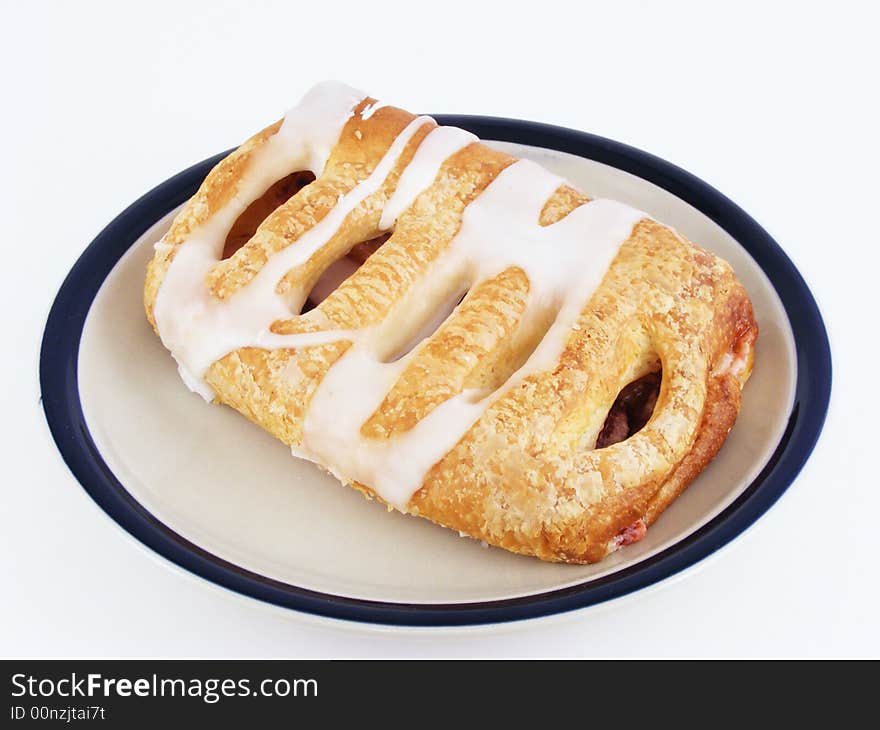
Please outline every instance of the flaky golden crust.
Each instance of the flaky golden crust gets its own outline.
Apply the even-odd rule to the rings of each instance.
[[[756,328],[749,299],[728,264],[647,217],[636,226],[572,329],[556,366],[531,374],[500,394],[450,451],[432,467],[405,510],[511,551],[550,560],[577,563],[598,561],[620,545],[620,534],[639,519],[650,525],[718,451],[738,415],[741,388],[750,374]],[[474,142],[445,161],[434,183],[400,216],[390,238],[309,316],[273,322],[272,331],[281,335],[320,330],[360,330],[381,325],[388,334],[388,356],[402,347],[420,323],[424,308],[400,306],[400,302],[441,300],[462,285],[455,272],[440,280],[422,278],[458,232],[463,211],[515,158]],[[438,405],[467,389],[493,391],[516,371],[546,331],[553,316],[525,316],[530,281],[523,269],[513,266],[471,287],[463,302],[428,341],[421,345],[360,432],[364,438],[385,441],[408,431]],[[244,245],[212,269],[207,282],[214,297],[222,300],[247,284],[273,254],[293,244],[371,173],[413,115],[385,106],[365,120],[357,112],[346,125],[322,174],[269,215]],[[289,445],[300,446],[309,402],[328,370],[351,345],[342,341],[293,349],[240,348],[216,361],[204,375],[217,397]],[[144,296],[148,320],[153,324],[156,294],[180,243],[230,199],[253,154],[279,128],[278,123],[255,136],[215,168],[176,220],[148,270]],[[418,129],[385,182],[347,217],[329,243],[281,280],[277,292],[308,291],[327,266],[360,243],[378,237],[381,211],[431,124]],[[604,449],[593,448],[605,418],[622,386],[661,367],[664,376],[654,415],[636,435]],[[590,200],[564,185],[547,202],[539,223],[549,226]],[[367,495],[378,498],[368,484],[353,484]],[[291,300],[294,311],[304,302]]]

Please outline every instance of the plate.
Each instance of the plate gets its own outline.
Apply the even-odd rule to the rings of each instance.
[[[134,537],[171,562],[217,584],[264,601],[328,617],[378,623],[416,625],[464,625],[532,618],[588,606],[653,584],[697,562],[737,536],[770,507],[795,478],[819,437],[830,397],[831,361],[826,331],[814,299],[795,267],[769,235],[734,203],[689,173],[639,150],[594,135],[536,123],[495,118],[438,115],[438,123],[466,128],[501,149],[538,161],[593,196],[615,198],[640,208],[730,261],[751,297],[760,329],[753,375],[745,389],[740,417],[720,454],[639,541],[593,566],[555,565],[491,548],[420,519],[389,512],[339,484],[312,464],[292,458],[287,448],[231,410],[210,405],[184,389],[173,361],[145,322],[141,294],[146,263],[173,216],[225,152],[192,167],[156,187],[118,216],[87,248],[61,286],[45,327],[40,364],[43,404],[52,435],[69,468],[99,506]]]

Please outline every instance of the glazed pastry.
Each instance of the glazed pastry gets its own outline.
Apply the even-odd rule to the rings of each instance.
[[[484,146],[471,134],[383,104],[339,83],[315,87],[286,117],[253,137],[214,168],[156,247],[144,287],[147,317],[176,360],[185,384],[207,399],[231,406],[342,481],[393,507],[511,551],[554,561],[590,563],[637,539],[716,454],[738,414],[741,390],[752,368],[756,328],[749,300],[729,265],[638,210],[612,200],[592,200],[535,163]]]

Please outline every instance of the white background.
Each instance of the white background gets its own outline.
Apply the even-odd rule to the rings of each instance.
[[[877,516],[880,512],[877,368],[878,212],[878,19],[868,3],[779,4],[738,2],[721,11],[710,3],[572,3],[384,2],[190,3],[4,3],[0,31],[3,258],[0,312],[5,334],[0,365],[4,481],[0,507],[0,656],[741,656],[880,655]],[[799,479],[774,508],[728,548],[678,580],[595,609],[554,619],[487,630],[394,632],[320,621],[235,596],[171,568],[130,539],[93,504],[65,468],[48,435],[39,401],[37,374],[39,340],[51,300],[75,258],[108,221],[141,194],[184,167],[235,144],[277,117],[315,81],[336,77],[411,110],[515,116],[583,129],[635,145],[685,167],[740,203],[783,245],[814,290],[830,332],[835,360],[834,396],[824,435]]]

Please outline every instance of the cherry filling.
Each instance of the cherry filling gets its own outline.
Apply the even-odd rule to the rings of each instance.
[[[645,537],[647,532],[647,526],[643,519],[639,519],[616,535],[615,542],[618,547],[623,547],[639,541]]]
[[[659,394],[662,374],[658,371],[644,376],[627,385],[622,389],[611,408],[596,443],[596,448],[600,449],[625,440],[643,428],[652,415]]]
[[[602,448],[625,440],[643,428],[653,413],[659,393],[663,374],[659,371],[644,376],[632,382],[622,389],[611,408],[596,443],[596,448]],[[621,547],[635,543],[644,538],[647,532],[647,526],[641,518],[619,532],[614,541],[616,546]]]

